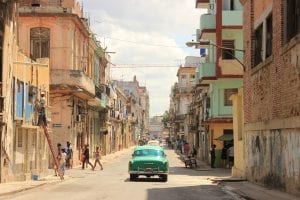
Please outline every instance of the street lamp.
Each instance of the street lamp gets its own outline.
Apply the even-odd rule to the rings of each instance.
[[[191,47],[195,46],[196,49],[198,46],[199,45],[210,45],[215,47],[219,49],[229,50],[240,51],[243,53],[246,51],[241,49],[236,49],[225,47],[219,46],[215,44],[210,42],[211,41],[201,41],[197,42],[193,41],[188,41],[190,42],[186,42],[186,46]],[[236,55],[234,55],[229,52],[226,52],[229,54],[242,65],[243,69],[244,73],[245,72],[245,68],[246,68],[244,64],[237,58],[234,56]]]

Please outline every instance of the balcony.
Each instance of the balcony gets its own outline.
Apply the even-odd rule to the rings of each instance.
[[[50,86],[51,90],[60,93],[70,93],[74,94],[74,95],[84,99],[91,99],[95,97],[95,86],[92,79],[87,76],[80,70],[72,70],[56,69],[52,69],[51,72],[51,84]]]
[[[202,63],[199,70],[199,80],[200,84],[209,84],[211,81],[216,79],[216,74],[215,63]]]
[[[197,34],[199,34],[199,38],[198,36],[197,38],[204,40],[206,39],[204,35],[206,33],[215,33],[216,26],[216,22],[215,15],[211,14],[202,14],[200,18],[200,30],[197,31]]]
[[[225,26],[242,26],[243,24],[243,11],[241,10],[223,10],[222,13],[222,25]]]
[[[200,8],[204,9],[208,7],[210,1],[208,0],[196,0],[196,5],[195,6],[196,8]]]

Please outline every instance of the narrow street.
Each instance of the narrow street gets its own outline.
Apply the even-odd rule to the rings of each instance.
[[[141,178],[134,182],[130,182],[127,170],[128,161],[132,152],[129,151],[104,164],[104,170],[100,172],[100,166],[94,172],[90,169],[82,170],[78,168],[67,171],[67,175],[72,177],[64,181],[45,185],[33,189],[8,196],[0,197],[0,199],[27,200],[44,199],[42,200],[63,199],[77,200],[88,199],[115,199],[129,200],[133,199],[140,200],[156,200],[160,199],[167,200],[179,200],[183,199],[188,200],[201,199],[214,200],[212,199],[224,200],[235,199],[215,184],[211,182],[208,178],[215,177],[215,172],[209,169],[198,170],[186,169],[176,153],[172,150],[166,150],[167,155],[170,163],[170,168],[169,181],[165,183],[156,178],[149,178],[151,179]],[[219,177],[228,173],[220,171]]]

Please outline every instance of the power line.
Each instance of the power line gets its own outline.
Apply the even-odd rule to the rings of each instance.
[[[190,47],[180,46],[165,45],[161,44],[152,44],[140,42],[132,41],[124,40],[115,38],[107,37],[103,37],[105,38],[113,40],[115,40],[123,42],[131,43],[139,45],[152,46],[164,47],[169,48],[175,48],[186,49]]]

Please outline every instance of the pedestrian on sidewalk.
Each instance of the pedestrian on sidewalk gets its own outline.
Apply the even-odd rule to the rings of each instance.
[[[216,158],[215,154],[215,150],[216,146],[214,143],[212,146],[211,152],[210,150],[211,160],[211,168],[215,168],[215,163],[214,165],[215,161],[215,157]]]
[[[184,154],[187,156],[189,156],[190,148],[189,142],[188,144],[187,141],[184,145]]]
[[[68,140],[67,142],[67,146],[65,150],[66,156],[66,167],[69,169],[71,169],[73,165],[73,151],[71,145],[71,144]]]
[[[57,154],[56,156],[57,164],[55,160],[54,161],[54,166],[55,176],[56,176],[60,175],[58,173],[60,172],[58,172],[60,169],[60,165],[59,160],[61,156],[61,152],[62,148],[61,149],[62,145],[59,143],[57,143]],[[58,164],[58,166],[55,165]]]
[[[101,157],[101,151],[99,147],[97,145],[96,150],[94,153],[95,155],[95,160],[94,164],[93,169],[95,169],[97,162],[100,166],[102,171],[103,169],[103,167],[100,161]]]
[[[224,145],[223,149],[222,147],[221,160],[221,166],[224,168],[226,168],[227,164],[227,145]]]
[[[233,145],[227,150],[228,154],[229,164],[229,169],[230,167],[231,169],[234,164],[234,146]]]
[[[59,164],[59,168],[62,175],[64,175],[65,171],[66,157],[65,149],[61,149],[61,152],[58,159]]]
[[[89,145],[87,144],[86,143],[83,154],[84,156],[82,164],[82,169],[86,168],[85,167],[85,164],[87,164],[91,166],[93,171],[94,169],[94,168],[92,164],[90,163],[89,158]]]

